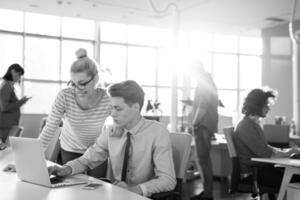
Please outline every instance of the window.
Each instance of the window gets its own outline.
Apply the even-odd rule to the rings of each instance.
[[[237,53],[238,51],[238,40],[237,36],[228,35],[224,35],[216,34],[214,38],[214,43],[213,41],[214,46],[214,50],[217,52],[232,53]]]
[[[259,57],[251,56],[241,56],[240,59],[240,85],[241,89],[251,89],[256,88],[261,86],[262,82],[262,62],[260,58]]]
[[[76,60],[75,51],[79,48],[85,48],[90,58],[96,58],[102,67],[100,73],[100,82],[118,82],[127,79],[132,79],[138,82],[144,89],[146,94],[144,112],[147,100],[158,100],[164,116],[169,116],[171,112],[171,98],[172,74],[176,67],[178,92],[178,116],[182,114],[183,104],[179,101],[188,98],[193,99],[194,91],[196,84],[188,70],[189,59],[193,56],[201,60],[206,71],[211,74],[217,86],[220,98],[228,111],[239,115],[243,97],[249,89],[261,86],[262,56],[262,38],[200,32],[189,32],[179,31],[177,42],[173,30],[169,29],[159,29],[136,25],[105,22],[96,22],[92,20],[38,14],[0,9],[0,19],[11,19],[0,21],[0,55],[2,55],[0,62],[0,72],[2,76],[9,65],[15,62],[25,66],[24,86],[20,93],[33,97],[24,107],[24,113],[47,113],[50,109],[54,99],[60,88],[66,88],[66,83],[70,78],[70,66]],[[271,49],[272,54],[287,56],[281,52],[292,52],[285,49],[291,49],[289,40],[280,37],[271,39]],[[279,68],[272,68],[273,71]]]
[[[46,15],[42,14],[26,13],[25,16],[25,32],[29,33],[44,34],[50,35],[53,36],[59,36],[60,34],[60,18],[57,16]]]
[[[72,63],[77,60],[75,53],[79,48],[83,48],[87,50],[87,53],[88,57],[93,58],[94,52],[93,44],[90,42],[77,41],[67,40],[63,40],[62,43],[61,64],[62,62],[61,71],[61,79],[65,81],[69,81],[70,79],[70,68]]]
[[[3,30],[14,31],[18,32],[22,32],[23,30],[23,13],[18,11],[8,10],[4,9],[0,9],[0,29]]]
[[[35,82],[25,81],[24,84],[24,95],[29,96],[27,97],[32,97],[24,106],[24,112],[27,113],[40,113],[47,114],[51,111],[51,107],[60,89],[60,87],[58,83]]]
[[[120,24],[107,22],[103,22],[102,24],[101,22],[101,40],[106,41],[116,42],[125,43],[127,39],[127,26],[124,24]]]
[[[62,20],[62,36],[67,37],[85,39],[90,40],[94,40],[95,30],[95,22],[91,20],[78,19],[74,18],[63,17]]]
[[[126,72],[126,47],[121,45],[102,44],[100,48],[100,63],[103,68],[109,68],[111,72],[112,78],[113,79],[109,81],[112,82],[117,82],[125,80]]]
[[[0,53],[1,57],[0,62],[0,76],[2,77],[6,71],[9,66],[14,63],[19,63],[17,64],[23,65],[22,58],[23,41],[21,36],[16,35],[12,35],[8,34],[0,33]],[[25,76],[26,74],[26,69],[25,71]]]
[[[136,80],[139,84],[144,85],[155,85],[156,79],[155,81],[156,73],[156,54],[155,50],[150,48],[134,47],[128,47],[128,79]]]
[[[237,56],[233,55],[229,55],[217,54],[214,57],[214,79],[216,84],[218,88],[224,88],[237,89],[237,75],[238,77],[237,70]]]
[[[157,34],[158,34],[156,29],[142,26],[130,25],[128,25],[128,43],[146,45],[156,45],[157,43]]]
[[[31,37],[27,36],[29,37],[25,37],[25,58],[26,78],[35,79],[58,80],[59,80],[59,39],[54,39],[35,37]]]
[[[261,38],[253,37],[240,37],[240,53],[245,54],[262,55],[263,46],[262,44],[262,40]]]

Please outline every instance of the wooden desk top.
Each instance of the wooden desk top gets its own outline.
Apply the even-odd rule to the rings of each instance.
[[[92,182],[97,182],[102,184],[102,186],[94,190],[82,190],[83,185],[79,185],[57,188],[53,189],[21,181],[18,177],[16,173],[4,172],[3,169],[6,165],[10,163],[14,163],[12,154],[9,148],[4,150],[5,151],[0,151],[0,199],[3,200],[85,200],[83,199],[93,200],[149,200],[148,198],[141,196],[118,187],[108,183],[101,181],[91,177],[87,178]]]
[[[252,161],[268,163],[278,164],[283,166],[287,166],[300,167],[300,159],[283,158],[251,158]]]

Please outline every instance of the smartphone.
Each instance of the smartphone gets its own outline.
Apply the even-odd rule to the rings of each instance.
[[[85,185],[81,188],[87,190],[92,190],[96,189],[102,185],[103,184],[97,183],[90,183]]]

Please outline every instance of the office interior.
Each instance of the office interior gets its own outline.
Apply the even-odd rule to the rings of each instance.
[[[289,24],[291,20],[293,0],[249,0],[245,1],[231,0],[224,1],[202,0],[87,0],[53,0],[45,1],[23,0],[0,0],[0,76],[3,76],[8,66],[13,63],[19,63],[25,68],[25,75],[16,90],[19,96],[27,95],[33,98],[22,107],[20,125],[24,127],[24,137],[38,137],[41,121],[49,112],[56,95],[60,89],[67,87],[70,65],[76,59],[75,52],[78,48],[85,48],[90,56],[100,64],[100,81],[102,86],[128,79],[136,80],[144,89],[146,94],[143,115],[157,116],[172,132],[187,131],[189,126],[184,100],[192,100],[195,84],[186,68],[190,58],[196,57],[202,61],[206,70],[211,73],[218,89],[219,98],[224,106],[219,109],[219,131],[220,135],[224,126],[236,124],[242,118],[241,111],[243,100],[248,91],[254,88],[269,87],[278,91],[278,98],[264,122],[273,125],[275,116],[284,116],[287,126],[295,117],[293,97],[298,91],[294,92],[293,79],[295,79],[293,68],[293,46],[289,33]],[[296,6],[293,22],[294,30],[300,30],[300,7]],[[159,103],[158,109],[146,110],[147,102]]]

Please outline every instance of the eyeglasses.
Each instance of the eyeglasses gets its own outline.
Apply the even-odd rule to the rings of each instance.
[[[77,84],[72,81],[70,81],[67,83],[68,87],[75,89],[76,88],[80,90],[81,90],[85,89],[88,84],[94,79],[94,75],[91,79],[85,82],[81,83],[77,83]]]

